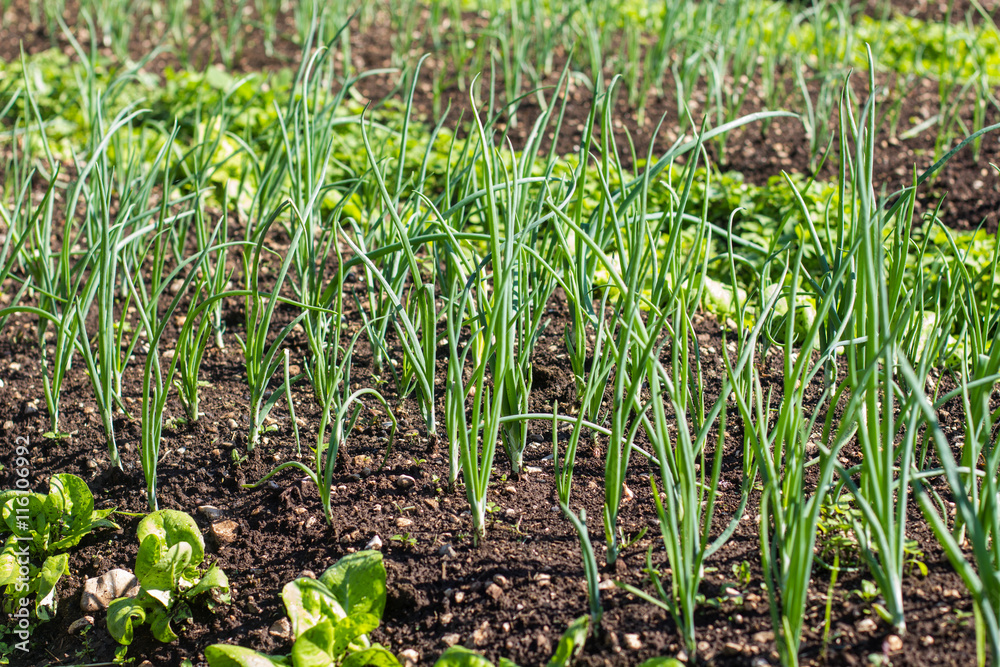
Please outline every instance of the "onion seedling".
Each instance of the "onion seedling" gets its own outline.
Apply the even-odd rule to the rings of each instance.
[[[526,184],[515,177],[519,173],[517,157],[510,151],[512,164],[509,169],[495,149],[474,106],[473,116],[479,136],[485,192],[484,221],[490,240],[488,246],[489,255],[482,263],[490,262],[490,281],[480,279],[480,287],[476,291],[476,308],[486,336],[486,345],[492,349],[490,369],[495,391],[500,398],[498,419],[528,412],[528,399],[531,380],[529,357],[519,354],[532,349],[528,339],[536,336],[531,323],[537,328],[530,306],[528,276],[522,274],[525,240],[521,233],[526,221],[518,215],[523,208],[522,198],[526,196]],[[514,476],[521,474],[527,437],[526,422],[512,422],[501,429],[502,442]]]
[[[653,448],[661,482],[659,486],[651,475],[650,482],[671,574],[669,591],[655,573],[651,577],[659,599],[625,583],[618,586],[670,612],[687,649],[693,657],[697,651],[694,614],[698,600],[698,589],[703,578],[705,560],[726,543],[742,519],[756,473],[754,465],[745,462],[740,503],[726,527],[715,539],[710,538],[719,485],[726,430],[726,406],[733,383],[750,365],[754,348],[778,297],[774,294],[764,308],[754,327],[741,341],[737,360],[731,364],[725,356],[729,379],[706,418],[702,406],[700,420],[689,426],[688,414],[700,415],[694,404],[704,406],[704,388],[699,382],[696,396],[691,397],[688,338],[692,338],[690,315],[682,305],[697,302],[680,293],[670,325],[672,365],[670,374],[658,361],[649,377],[652,419],[644,413],[640,418]],[[717,425],[717,439],[711,462],[705,456],[713,423]],[[695,281],[689,280],[680,292],[691,291]],[[669,403],[673,415],[667,415],[664,398]],[[651,546],[647,559],[653,574]],[[700,358],[696,353],[694,362],[700,368]]]
[[[178,360],[178,376],[175,384],[178,390],[178,396],[190,421],[197,421],[200,415],[199,408],[200,387],[205,385],[199,375],[205,351],[212,333],[220,331],[216,321],[219,310],[213,309],[201,315],[190,336],[183,338],[178,338],[175,350]],[[220,236],[214,264],[210,257],[206,256],[196,284],[195,293],[210,295],[222,293],[231,275],[226,273],[226,260],[228,256],[228,217],[224,214],[220,218],[218,232]],[[184,320],[191,316],[198,300],[191,299]],[[200,202],[196,205],[195,214],[196,218],[203,218],[204,214]]]
[[[558,431],[558,402],[553,404],[552,437],[554,473],[560,509],[576,530],[580,544],[588,592],[588,598],[590,609],[591,627],[598,628],[603,614],[599,584],[600,579],[595,551],[591,542],[587,526],[587,515],[585,509],[580,509],[579,514],[574,513],[569,506],[576,452],[586,412],[581,408],[574,422],[563,465],[559,464]]]
[[[163,260],[167,251],[163,240],[166,230],[175,220],[163,216],[151,245],[155,246],[151,279],[148,287],[142,272],[142,267],[138,267],[134,277],[130,277],[126,265],[124,281],[136,303],[141,324],[146,334],[148,349],[144,366],[142,385],[140,456],[146,481],[147,499],[151,511],[158,511],[157,474],[165,407],[178,365],[183,355],[180,346],[176,348],[165,373],[163,369],[159,345],[165,330],[191,284],[195,281],[205,259],[211,250],[222,251],[212,245],[220,227],[225,223],[221,220],[204,250],[185,259],[167,274],[156,273],[163,270]],[[205,322],[205,309],[189,309],[190,318],[186,320],[178,336],[178,340],[190,339],[196,318],[195,313],[202,313],[201,323]],[[160,302],[177,278],[186,269],[187,273],[176,293],[165,308],[161,309]],[[204,285],[201,280],[190,300],[196,303]]]
[[[244,300],[245,340],[237,336],[238,343],[243,353],[250,395],[250,429],[247,448],[251,452],[259,442],[261,429],[268,414],[282,394],[283,386],[270,393],[267,386],[281,364],[280,348],[291,331],[306,315],[305,309],[279,330],[276,336],[268,344],[268,338],[276,307],[281,298],[280,293],[295,255],[303,228],[301,224],[296,225],[290,244],[276,275],[269,294],[263,294],[259,287],[262,255],[267,231],[285,210],[292,208],[286,203],[277,207],[256,232],[257,242],[244,246],[242,257],[246,285]],[[299,212],[292,210],[292,214],[297,217]]]
[[[79,168],[78,190],[67,200],[74,206],[81,188],[86,197],[85,227],[96,231],[85,263],[95,262],[75,308],[79,326],[81,351],[97,402],[97,408],[106,434],[112,466],[122,467],[115,439],[113,413],[115,404],[125,411],[121,398],[121,379],[124,368],[138,341],[137,336],[124,346],[124,334],[129,328],[127,321],[129,296],[122,305],[115,297],[120,278],[119,272],[122,256],[154,226],[148,225],[125,234],[146,216],[135,213],[142,201],[148,201],[153,179],[145,179],[142,189],[124,189],[116,206],[112,202],[112,168],[106,150],[117,132],[142,113],[126,106],[118,115],[93,148],[90,162]],[[86,317],[95,301],[97,306],[97,332],[93,343],[86,327]],[[172,139],[165,142],[152,163],[151,172],[164,162]],[[120,150],[121,159],[132,158],[130,168],[125,170],[130,177],[138,156],[126,150]],[[97,108],[97,124],[93,131],[96,135],[101,131],[100,112]],[[64,239],[71,238],[68,221]],[[87,184],[92,171],[95,183]],[[112,209],[117,211],[112,222]],[[116,308],[121,314],[116,318]]]
[[[988,639],[991,664],[1000,663],[1000,547],[997,537],[997,526],[1000,519],[1000,490],[997,479],[1000,474],[1000,448],[990,443],[996,418],[988,408],[975,413],[979,423],[972,423],[973,413],[967,411],[966,428],[980,450],[986,453],[981,469],[983,486],[978,507],[973,505],[973,489],[956,461],[950,445],[938,421],[936,410],[924,392],[924,381],[902,357],[899,368],[933,441],[955,504],[956,520],[963,526],[969,550],[964,549],[947,526],[947,510],[941,512],[929,496],[928,484],[918,476],[914,476],[914,492],[922,511],[955,570],[962,578],[975,601],[977,637]],[[967,406],[970,398],[969,383],[963,383],[959,389]],[[992,386],[996,378],[985,378]]]
[[[161,281],[155,277],[147,287],[140,268],[133,277],[129,277],[125,266],[125,281],[138,307],[139,317],[149,346],[143,371],[140,452],[143,473],[146,478],[146,492],[150,510],[159,510],[157,495],[157,469],[160,459],[160,445],[164,419],[164,411],[181,355],[176,349],[165,373],[160,360],[159,344],[167,325],[197,274],[209,251],[207,247],[200,254],[191,256],[179,264]],[[180,288],[164,309],[160,309],[160,302],[175,279],[186,268],[187,273]],[[191,335],[195,317],[186,322],[178,335],[178,339]],[[164,218],[157,238],[171,221]],[[192,297],[192,302],[197,300],[201,291],[200,284]],[[156,255],[165,254],[165,248],[160,246]]]
[[[413,285],[412,292],[416,311],[410,310],[416,317],[412,317],[404,307],[393,285],[386,276],[356,244],[345,236],[352,250],[363,259],[369,273],[369,277],[376,280],[395,309],[395,315],[392,319],[399,335],[408,369],[415,379],[423,417],[429,433],[433,435],[436,430],[434,384],[434,354],[436,335],[436,321],[433,285],[423,283],[414,251],[410,244],[409,234],[396,208],[396,203],[388,192],[384,178],[375,158],[364,122],[362,118],[361,131],[367,157],[378,186],[378,191],[389,214],[391,223],[401,247]]]
[[[830,291],[817,303],[817,314],[803,336],[797,336],[797,328],[801,327],[796,311],[804,245],[799,243],[776,285],[789,285],[783,290],[769,290],[770,285],[762,284],[762,293],[772,292],[772,305],[778,295],[786,299],[783,394],[777,410],[772,409],[770,393],[765,401],[757,368],[751,370],[753,394],[744,393],[746,384],[737,381],[738,371],[729,371],[730,378],[723,388],[723,395],[733,391],[747,430],[752,430],[751,442],[763,481],[759,530],[762,562],[779,653],[783,665],[797,666],[811,575],[819,513],[836,468],[838,451],[855,432],[850,409],[842,419],[833,444],[829,448],[814,440],[815,425],[822,412],[827,414],[822,441],[829,441],[829,430],[844,384],[835,394],[833,386],[825,388],[808,419],[804,405],[805,393],[815,375],[821,372],[826,360],[843,343],[841,338],[849,323],[845,322],[825,349],[818,349],[819,328],[835,303],[834,291]],[[806,444],[808,440],[820,448],[819,476],[814,485],[806,485]],[[850,263],[845,262],[832,277],[833,284],[843,280]],[[793,354],[792,347],[797,337],[802,339],[801,347]],[[861,397],[854,395],[852,406],[855,411]],[[855,244],[847,253],[855,254],[859,244]],[[819,351],[819,358],[814,360],[813,351]]]
[[[291,461],[278,465],[256,483],[243,485],[243,488],[255,489],[283,470],[293,468],[300,470],[316,485],[327,522],[332,526],[333,520],[332,511],[333,473],[340,448],[345,440],[345,433],[352,431],[364,405],[361,399],[366,396],[374,397],[388,414],[391,424],[387,445],[387,451],[391,448],[398,424],[396,418],[384,397],[372,388],[364,388],[347,395],[345,399],[339,394],[332,395],[329,404],[325,405],[312,468],[298,461]],[[346,352],[342,365],[349,372],[350,361],[353,345],[353,340]],[[325,442],[325,434],[328,423],[332,423],[332,430],[329,442]],[[350,390],[345,384],[345,394]]]
[[[460,296],[456,299],[454,285],[447,312],[447,331],[449,351],[448,376],[446,390],[446,421],[450,447],[456,448],[472,516],[473,538],[476,544],[485,536],[485,523],[487,504],[487,494],[500,427],[500,401],[503,389],[503,376],[495,380],[493,394],[485,382],[489,357],[494,352],[492,330],[475,328],[470,332],[470,340],[460,352],[459,341],[461,327],[470,303],[470,292],[468,288],[462,290]],[[467,384],[464,378],[464,368],[471,355],[472,374]],[[471,415],[466,415],[466,396],[471,396],[472,406]]]
[[[62,254],[52,256],[51,241],[53,213],[53,197],[58,172],[57,168],[51,179],[41,202],[32,212],[27,199],[30,195],[30,185],[34,171],[28,173],[9,209],[0,208],[0,217],[6,225],[7,232],[0,255],[0,285],[5,283],[17,264],[22,264],[27,269],[28,277],[20,280],[21,286],[11,298],[0,319],[0,330],[11,313],[18,312],[21,299],[33,284],[37,300],[37,311],[47,313],[39,316],[37,333],[44,394],[49,418],[49,430],[44,436],[56,438],[66,436],[59,430],[60,400],[63,381],[70,366],[77,339],[78,321],[73,311],[75,292],[67,299],[59,277]],[[54,350],[50,353],[48,339],[54,335]]]

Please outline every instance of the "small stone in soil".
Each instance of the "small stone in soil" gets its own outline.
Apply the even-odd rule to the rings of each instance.
[[[502,574],[496,574],[493,578],[493,582],[499,586],[504,589],[509,588],[510,584],[509,580]]]
[[[80,632],[86,627],[93,626],[94,622],[94,618],[88,615],[80,618],[71,623],[67,629],[67,634],[74,635]]]
[[[270,635],[283,640],[291,639],[292,633],[290,624],[287,618],[281,618],[270,626],[269,631]]]
[[[867,633],[873,632],[877,630],[877,624],[875,620],[869,617],[862,619],[856,624],[856,628],[858,632]]]
[[[406,475],[400,475],[396,481],[396,485],[398,489],[403,490],[409,489],[415,486],[415,480],[413,477]]]
[[[486,594],[495,601],[499,599],[503,595],[503,591],[500,586],[495,583],[491,583],[486,589]]]
[[[396,519],[395,523],[398,528],[405,528],[410,526],[413,524],[412,520],[405,517],[400,517]]]
[[[890,652],[895,652],[900,651],[903,647],[903,643],[901,638],[897,635],[889,635],[886,640],[886,646]]]
[[[365,545],[365,550],[380,550],[383,544],[380,536],[376,535]]]
[[[454,602],[457,604],[461,604],[464,600],[465,596],[464,592],[459,590],[454,592],[453,595]]]
[[[726,642],[723,648],[723,654],[729,656],[733,656],[741,654],[745,648],[741,645],[733,642]]]
[[[406,666],[415,665],[419,663],[420,659],[420,655],[415,649],[406,649],[400,652],[399,656],[403,659]]]
[[[451,544],[445,544],[440,548],[438,552],[441,556],[449,558],[453,558],[457,556],[457,554]]]
[[[442,641],[449,647],[451,647],[458,643],[461,639],[461,636],[457,633],[450,633],[442,637]]]
[[[638,634],[628,633],[623,635],[624,643],[628,649],[637,651],[642,649],[643,645],[639,639]]]
[[[80,605],[81,610],[85,612],[93,612],[107,608],[111,601],[120,597],[133,597],[138,594],[139,586],[137,579],[132,572],[122,569],[113,569],[99,577],[87,579],[85,583]]]
[[[231,543],[235,541],[238,528],[238,524],[234,521],[230,520],[214,522],[210,529],[210,533],[217,545],[222,546]]]
[[[197,508],[200,514],[210,521],[217,521],[223,518],[225,512],[212,505],[202,505]]]

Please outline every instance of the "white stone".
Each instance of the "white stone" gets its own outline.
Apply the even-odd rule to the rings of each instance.
[[[91,578],[86,580],[80,606],[83,612],[94,612],[106,609],[112,600],[122,597],[133,597],[139,593],[139,583],[132,572],[122,569],[113,569],[99,577]]]
[[[284,640],[290,639],[292,636],[292,631],[290,623],[288,619],[283,617],[271,625],[269,629],[269,634],[277,638]]]

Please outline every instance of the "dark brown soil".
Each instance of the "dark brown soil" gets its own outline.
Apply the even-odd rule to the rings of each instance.
[[[555,509],[549,426],[534,424],[526,462],[542,471],[506,481],[507,464],[498,462],[490,497],[496,504],[485,543],[473,548],[464,492],[446,490],[447,462],[431,450],[412,399],[401,402],[400,436],[384,467],[385,445],[377,411],[346,442],[343,467],[336,476],[332,526],[326,525],[314,486],[288,471],[257,490],[243,490],[239,483],[256,481],[278,462],[298,458],[289,420],[281,401],[273,414],[276,428],[239,466],[231,463],[230,451],[244,452],[248,416],[241,356],[230,333],[227,349],[210,351],[204,369],[203,418],[193,425],[166,429],[160,468],[160,505],[192,513],[208,534],[209,523],[195,511],[202,503],[217,506],[240,525],[237,541],[221,547],[209,540],[209,553],[231,577],[234,603],[211,614],[200,611],[175,644],[159,645],[141,630],[128,654],[160,665],[177,665],[186,656],[198,664],[208,643],[236,643],[275,653],[290,648],[267,633],[270,625],[284,614],[279,595],[282,585],[307,570],[318,573],[348,552],[362,548],[376,535],[381,536],[389,578],[389,603],[377,639],[398,652],[412,647],[428,665],[455,639],[495,659],[504,655],[528,666],[544,663],[565,625],[588,609],[578,542],[572,527]],[[40,397],[40,382],[28,324],[11,321],[0,344],[0,422],[6,422],[7,439],[25,435],[31,439],[33,484],[41,491],[52,472],[74,472],[88,481],[100,506],[141,513],[147,510],[135,420],[119,419],[118,436],[126,471],[109,469],[105,442],[97,416],[91,412],[90,383],[78,367],[71,373],[63,401],[64,428],[75,433],[68,441],[42,439],[47,426],[43,402],[39,414],[27,416],[23,406]],[[773,664],[776,660],[760,566],[753,501],[733,538],[708,561],[697,630],[704,658],[717,665]],[[967,664],[974,651],[970,598],[920,517],[911,510],[911,534],[919,543],[930,575],[906,577],[907,627],[903,650],[890,654],[893,665]],[[110,660],[116,647],[100,619],[84,640],[65,631],[81,614],[78,607],[83,580],[114,567],[134,567],[136,518],[122,517],[122,532],[90,535],[71,558],[71,574],[61,582],[59,617],[35,630],[29,666]],[[870,654],[888,652],[890,630],[857,595],[863,574],[842,572],[835,587],[828,645],[822,641],[829,571],[816,565],[803,653],[806,664],[863,665]],[[580,453],[572,503],[587,510],[604,577],[646,587],[645,550],[652,545],[655,566],[666,567],[647,481],[649,466],[637,455],[627,483],[636,496],[624,505],[620,522],[626,534],[651,531],[612,568],[603,567],[601,512],[603,497],[603,460]],[[602,592],[606,613],[600,635],[588,643],[583,664],[632,665],[647,657],[675,654],[680,648],[673,623],[665,613],[615,588]],[[567,323],[563,299],[555,295],[551,320],[538,345],[534,366],[533,409],[550,412],[553,399],[567,405],[573,393],[561,335]],[[731,415],[716,526],[719,531],[736,510],[739,501],[742,441],[739,420]],[[721,330],[711,319],[699,323],[699,343],[709,356],[707,386],[719,389]],[[302,383],[295,392],[306,452],[318,418],[308,387]],[[124,394],[128,404],[137,408],[139,359],[130,370]],[[370,356],[363,346],[355,357],[355,378],[371,378]],[[750,565],[750,585],[740,585],[733,569],[745,560]],[[418,480],[413,490],[399,491],[394,481],[403,473]],[[494,600],[485,590],[495,580],[503,581],[503,594]],[[439,551],[450,543],[456,555],[443,557]],[[293,357],[304,351],[292,340]],[[394,535],[414,538],[409,546]],[[960,424],[948,431],[960,438]],[[861,621],[875,619],[874,631]]]

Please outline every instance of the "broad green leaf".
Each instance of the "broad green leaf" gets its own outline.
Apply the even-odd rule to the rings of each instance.
[[[142,624],[146,618],[146,611],[137,598],[118,598],[109,604],[107,616],[107,625],[110,633],[119,644],[129,645],[133,638],[133,624]]]
[[[337,656],[334,652],[334,629],[332,623],[327,619],[325,619],[306,631],[302,635],[297,637],[292,649],[292,657],[295,667],[326,667],[334,663]]]
[[[589,630],[590,616],[581,616],[571,623],[560,639],[554,654],[548,663],[548,667],[569,667],[582,652]]]
[[[110,524],[111,527],[120,528],[113,522],[107,521],[106,523],[102,523],[105,519],[116,511],[116,508],[109,508],[111,509],[97,510],[94,511],[92,517],[95,527],[100,523],[106,525]]]
[[[168,548],[183,542],[188,544],[191,548],[191,554],[190,564],[195,565],[200,564],[204,558],[204,540],[193,518],[186,513],[174,510],[159,510],[148,515],[138,524],[137,535],[141,545],[148,535],[154,534],[159,536],[163,545]]]
[[[205,657],[210,667],[286,667],[292,663],[283,656],[268,656],[244,647],[216,644],[205,648]]]
[[[384,610],[386,597],[386,575],[381,552],[370,550],[347,555],[325,571],[320,579],[332,592],[347,614],[352,615],[359,612],[373,614],[380,620]]]
[[[11,499],[23,494],[22,492],[12,489],[0,491],[0,507],[2,507]]]
[[[158,561],[138,578],[143,589],[149,591],[167,591],[172,593],[178,591],[178,584],[182,572],[189,567],[192,557],[192,548],[187,542],[180,542],[167,549]]]
[[[400,663],[396,657],[389,651],[385,648],[379,645],[374,645],[372,647],[352,653],[341,663],[341,667],[400,667]]]
[[[663,657],[655,657],[647,660],[640,664],[639,667],[686,667],[684,663],[675,658]]]
[[[191,565],[183,570],[179,574],[179,587],[183,592],[195,586],[202,577],[200,570],[195,566]]]
[[[435,663],[435,667],[494,667],[492,663],[482,655],[458,645],[455,645],[446,650]]]
[[[500,657],[498,663],[498,667],[519,667],[516,663],[509,659],[504,657]]]
[[[296,637],[300,636],[306,631],[325,619],[335,621],[345,617],[346,613],[331,591],[322,582],[307,578],[299,578],[285,585],[282,591],[282,598]]]
[[[55,596],[55,588],[60,578],[65,574],[69,574],[68,561],[68,554],[64,553],[50,556],[45,560],[37,578],[36,616],[42,621],[50,621],[56,613],[57,600]]]
[[[165,609],[169,609],[172,605],[174,601],[174,597],[172,591],[167,590],[149,589],[142,589],[142,594]]]
[[[14,583],[19,575],[19,570],[18,553],[26,543],[19,543],[14,535],[10,535],[6,541],[2,551],[0,551],[0,586],[5,586]]]
[[[191,598],[214,589],[219,589],[222,591],[221,596],[222,601],[228,603],[231,599],[228,579],[226,575],[214,562],[209,569],[196,585],[184,593],[184,597]]]
[[[45,497],[35,493],[29,494],[20,494],[7,500],[2,509],[3,520],[9,531],[20,537],[26,537],[34,534],[45,533],[48,523],[44,510]],[[40,541],[36,539],[36,545]]]
[[[165,643],[170,643],[178,638],[170,626],[171,620],[182,620],[190,617],[190,612],[186,607],[178,613],[172,613],[165,608],[157,606],[153,610],[149,615],[151,634],[159,641]]]
[[[56,474],[51,477],[49,494],[46,498],[44,510],[50,523],[54,524],[60,521],[69,526],[71,533],[75,533],[79,529],[89,526],[94,508],[94,499],[86,483],[80,478],[71,474]]]
[[[151,534],[141,540],[136,559],[135,575],[141,581],[145,578],[146,574],[159,562],[164,546],[161,536],[157,534]]]
[[[357,613],[341,619],[334,624],[334,655],[342,655],[347,652],[349,646],[359,638],[363,638],[379,626],[379,618],[371,614]],[[367,639],[362,643],[367,644]]]

